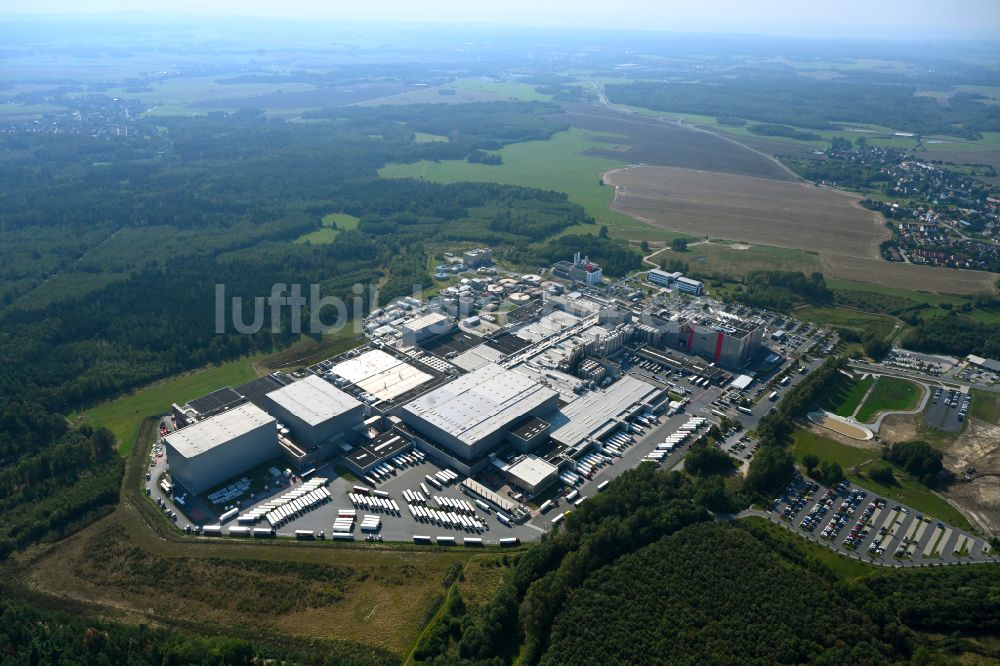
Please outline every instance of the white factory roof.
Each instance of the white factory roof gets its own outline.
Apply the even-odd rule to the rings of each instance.
[[[418,317],[404,323],[403,326],[411,331],[419,331],[434,326],[450,324],[451,320],[448,316],[438,312],[432,312]]]
[[[558,468],[538,456],[529,455],[516,463],[509,466],[506,470],[507,473],[522,481],[529,487],[534,488],[543,482],[553,474],[557,472]]]
[[[740,390],[746,389],[753,381],[753,377],[746,375],[741,374],[732,381],[730,387]]]
[[[503,354],[501,351],[483,344],[481,344],[462,353],[450,361],[455,365],[464,370],[469,371],[475,370],[499,359]]]
[[[575,446],[590,436],[598,436],[636,404],[655,397],[660,389],[628,374],[605,390],[593,392],[576,400],[560,410],[560,416],[553,420],[552,438],[561,443],[570,446]]]
[[[441,429],[466,444],[471,446],[486,436],[503,428],[540,406],[557,395],[554,391],[522,375],[504,368],[496,364],[490,363],[418,398],[405,406],[406,411]]]
[[[192,458],[263,426],[270,424],[276,439],[277,435],[276,420],[265,412],[251,403],[244,403],[219,414],[180,429],[166,436],[165,441],[185,458]]]
[[[266,394],[272,401],[311,426],[315,426],[341,415],[361,405],[358,400],[337,388],[324,379],[315,375],[310,375],[305,378]]]
[[[381,350],[372,350],[331,367],[331,372],[345,379],[362,390],[382,400],[391,400],[433,379],[433,376]]]
[[[556,310],[547,314],[537,321],[524,326],[514,334],[521,338],[533,342],[539,342],[580,322],[580,318],[566,312]]]

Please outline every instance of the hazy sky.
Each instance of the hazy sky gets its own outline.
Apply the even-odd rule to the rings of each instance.
[[[127,11],[179,12],[201,14],[259,16],[310,19],[381,20],[416,22],[465,22],[544,26],[639,29],[684,32],[724,32],[813,36],[917,38],[967,36],[997,38],[1000,34],[1000,0],[698,0],[391,0],[33,0],[24,3],[13,0],[0,0],[0,16],[31,13],[95,13]]]

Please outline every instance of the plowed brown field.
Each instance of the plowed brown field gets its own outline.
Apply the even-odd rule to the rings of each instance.
[[[605,181],[617,187],[613,208],[659,227],[704,236],[820,252],[824,275],[894,287],[953,293],[976,293],[992,290],[997,274],[886,262],[879,257],[878,244],[890,236],[880,216],[859,206],[854,195],[797,182],[684,168],[643,166],[615,170],[605,174]]]

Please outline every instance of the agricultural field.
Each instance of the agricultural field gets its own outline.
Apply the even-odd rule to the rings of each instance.
[[[608,145],[591,148],[586,154],[623,160],[628,163],[678,167],[791,181],[794,177],[776,161],[718,136],[687,127],[634,115],[625,115],[589,105],[577,104],[563,104],[567,111],[566,118],[572,126],[594,132],[612,134],[619,138],[608,140]]]
[[[874,214],[855,204],[852,197],[824,188],[816,188],[800,183],[717,172],[710,173],[690,168],[662,167],[636,167],[617,170],[606,175],[606,180],[618,189],[613,208],[641,218],[656,226],[698,235],[790,248],[877,258],[877,246],[888,234]]]
[[[794,182],[672,167],[629,167],[605,174],[605,180],[616,187],[613,209],[627,213],[656,227],[716,238],[819,252],[823,273],[827,276],[903,288],[917,284],[926,284],[929,290],[948,293],[975,293],[994,290],[995,274],[885,262],[879,257],[878,244],[889,236],[879,216],[858,206],[853,195]]]
[[[624,165],[621,161],[585,155],[585,151],[599,145],[604,141],[618,139],[604,135],[596,135],[580,129],[571,128],[546,141],[533,141],[508,145],[498,152],[504,163],[500,165],[471,164],[464,160],[426,161],[409,164],[393,164],[379,170],[379,174],[384,178],[418,178],[445,183],[466,181],[487,182],[535,187],[568,193],[571,201],[579,204],[602,225],[608,226],[612,235],[640,240],[645,239],[635,233],[650,230],[656,238],[664,239],[674,237],[650,228],[646,224],[627,215],[609,209],[614,190],[600,184],[600,173]]]
[[[920,387],[912,382],[888,376],[882,376],[878,380],[862,406],[858,410],[856,418],[863,423],[871,423],[878,413],[889,411],[905,411],[914,409],[918,404],[923,392]]]
[[[420,87],[392,95],[370,99],[357,103],[361,106],[394,105],[419,104],[423,103],[448,104],[476,102],[521,101],[544,101],[551,100],[551,96],[537,93],[534,86],[528,84],[475,78],[457,79],[445,85]]]
[[[818,255],[807,251],[763,245],[750,245],[732,242],[713,241],[707,242],[690,243],[686,252],[675,252],[669,249],[662,251],[650,259],[656,263],[662,259],[683,261],[687,263],[692,274],[729,279],[734,278],[739,279],[754,271],[764,270],[800,271],[807,275],[820,269]]]

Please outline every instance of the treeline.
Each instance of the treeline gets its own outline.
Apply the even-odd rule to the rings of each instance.
[[[821,400],[823,395],[837,380],[838,373],[848,365],[844,357],[828,357],[823,364],[786,393],[773,412],[762,418],[758,423],[756,433],[761,446],[751,462],[744,485],[746,490],[761,499],[768,499],[790,481],[794,473],[794,459],[787,450],[788,439],[795,427],[794,420],[804,416]]]
[[[560,193],[491,184],[436,184],[413,180],[382,180],[376,170],[389,162],[428,159],[461,159],[474,150],[493,150],[513,141],[547,138],[565,126],[552,118],[558,107],[540,102],[338,109],[313,114],[309,123],[278,122],[255,112],[219,113],[208,117],[139,119],[131,135],[111,140],[83,136],[3,135],[0,144],[12,158],[0,161],[0,178],[4,183],[5,244],[0,244],[0,288],[5,306],[0,315],[0,393],[40,402],[51,411],[79,408],[132,387],[202,365],[281,347],[294,340],[286,312],[279,331],[264,330],[252,335],[215,332],[214,285],[225,284],[228,297],[244,297],[245,322],[252,321],[252,297],[269,295],[273,282],[322,284],[322,295],[348,296],[351,285],[383,283],[382,299],[410,293],[415,285],[429,284],[423,242],[469,240],[501,246],[538,241],[569,226],[591,222],[583,210]],[[317,228],[327,212],[343,212],[362,218],[358,231],[344,232],[330,245],[291,244],[293,240]],[[448,142],[416,143],[416,131],[448,135]]]
[[[971,95],[961,93],[951,97],[949,107],[943,107],[931,98],[916,96],[916,86],[897,80],[890,81],[864,80],[817,81],[789,73],[749,73],[742,77],[702,75],[697,82],[640,82],[606,85],[606,93],[613,102],[663,111],[741,118],[765,124],[794,126],[817,130],[839,129],[841,122],[877,124],[923,134],[945,134],[978,139],[983,132],[1000,130],[1000,109],[983,103]]]
[[[293,645],[274,648],[227,636],[204,636],[187,632],[177,632],[145,625],[116,624],[85,619],[81,616],[37,609],[4,599],[0,603],[0,649],[4,663],[14,666],[42,664],[129,664],[135,666],[180,666],[184,665],[245,666],[274,662],[312,665],[355,664],[395,664],[400,662],[392,653],[339,642]]]
[[[903,336],[901,344],[908,349],[961,356],[973,354],[989,358],[1000,358],[1000,329],[995,324],[979,322],[954,314],[918,320]]]
[[[738,527],[721,524],[703,524],[687,527],[627,556],[589,576],[553,623],[551,645],[539,662],[544,665],[629,663],[658,664],[706,664],[845,663],[890,664],[910,653],[908,632],[890,615],[879,613],[880,601],[873,593],[832,585],[823,577],[785,560]]]
[[[0,406],[0,536],[0,559],[4,559],[15,550],[41,540],[53,540],[86,523],[98,513],[111,508],[117,503],[124,462],[117,456],[115,439],[111,431],[86,425],[71,431],[65,419],[49,414],[37,405],[18,401],[12,401]]]
[[[911,442],[897,443],[892,445],[885,450],[884,457],[926,485],[932,485],[936,476],[943,470],[943,453],[926,442],[920,441],[909,441]]]
[[[464,622],[462,635],[456,650],[462,658],[481,661],[500,656],[509,661],[520,650],[522,664],[536,663],[547,649],[552,625],[569,599],[589,575],[623,555],[632,552],[688,525],[709,520],[709,514],[691,502],[693,487],[682,475],[659,473],[649,464],[624,473],[606,492],[590,499],[565,519],[565,527],[552,533],[519,557],[499,592]]]
[[[579,252],[601,266],[604,273],[613,276],[620,276],[641,267],[641,256],[624,242],[598,235],[588,234],[568,234],[550,240],[537,246],[518,246],[511,251],[509,256],[512,261],[521,265],[549,265],[560,260],[571,260],[574,253]]]
[[[786,125],[772,124],[753,124],[748,129],[750,132],[761,136],[775,136],[793,139],[800,141],[818,141],[822,140],[822,136],[812,132],[805,132]]]
[[[819,305],[832,303],[834,298],[833,292],[826,286],[825,279],[821,273],[815,272],[807,276],[801,272],[760,270],[749,273],[742,283],[742,288],[737,290],[733,296],[736,301],[746,305],[780,311],[787,311],[796,305],[804,303]]]
[[[935,570],[927,589],[918,589],[925,573],[885,571],[860,582],[847,582],[802,547],[803,541],[761,521],[714,522],[696,506],[699,487],[692,479],[645,465],[622,474],[603,493],[590,499],[540,542],[502,561],[511,562],[501,586],[486,602],[469,609],[457,588],[451,589],[412,655],[419,662],[446,665],[662,663],[819,664],[951,664],[949,655],[981,649],[958,639],[939,644],[914,630],[995,633],[998,629],[996,599],[1000,583],[995,568],[971,567]],[[933,606],[939,597],[948,597],[941,606]],[[950,584],[960,593],[947,594]]]

